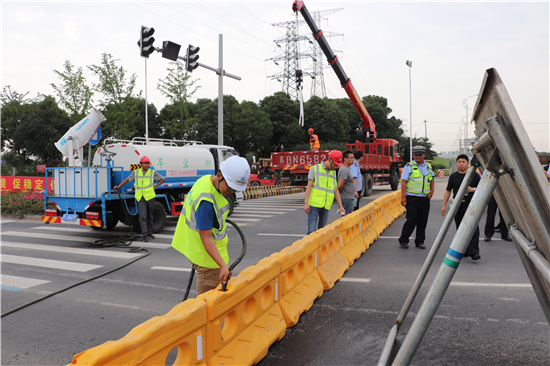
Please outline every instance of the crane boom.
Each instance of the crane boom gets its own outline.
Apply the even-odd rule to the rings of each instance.
[[[346,74],[338,58],[334,53],[323,34],[322,30],[318,28],[309,12],[304,4],[303,0],[297,0],[293,2],[292,8],[294,12],[299,11],[308,25],[312,32],[313,36],[318,43],[332,68],[336,74],[341,84],[360,116],[362,123],[357,132],[358,138],[361,142],[373,142],[376,138],[376,134],[375,125],[365,106],[362,102],[353,85],[350,78]]]

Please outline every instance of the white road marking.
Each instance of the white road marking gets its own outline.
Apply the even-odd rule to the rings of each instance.
[[[51,282],[49,281],[23,277],[7,275],[2,274],[0,277],[0,282],[2,286],[6,286],[21,289],[26,289],[35,286]]]
[[[272,211],[266,211],[248,210],[242,210],[243,213],[252,213],[269,214],[282,215],[286,214],[290,211],[296,211],[294,210],[288,210],[280,211],[282,210]],[[239,211],[235,210],[232,216],[237,214],[241,214],[241,213],[240,209]]]
[[[249,214],[234,212],[231,217],[239,218],[239,219],[243,217],[254,217],[269,218],[274,216],[272,215],[263,215],[253,214]]]
[[[43,239],[73,241],[87,242],[91,243],[99,239],[98,238],[73,236],[67,235],[62,235],[38,233],[9,231],[1,233],[4,236],[8,235],[11,236],[21,237],[30,238],[28,237]],[[170,248],[172,246],[169,244],[157,244],[149,242],[145,243],[140,242],[140,237],[136,237],[134,245],[147,248],[164,249]],[[58,229],[62,230],[65,228],[60,228]],[[105,238],[99,238],[102,239],[107,239]]]
[[[355,282],[366,283],[370,282],[370,279],[354,278],[340,278],[340,280],[338,281],[345,282]]]
[[[0,224],[12,223],[17,221],[11,220],[2,220],[1,219]]]
[[[288,234],[270,233],[259,233],[256,235],[263,236],[282,236],[303,237],[307,235],[305,234]]]
[[[175,271],[191,272],[191,269],[189,268],[171,267],[158,266],[154,266],[150,268],[153,269],[158,270]]]
[[[116,258],[133,258],[142,255],[137,253],[129,253],[125,252],[108,250],[104,249],[86,249],[65,247],[49,245],[33,244],[27,243],[5,242],[1,242],[0,247],[8,247],[21,249],[38,250],[72,254],[85,255],[98,256]]]
[[[65,261],[52,260],[39,258],[26,257],[11,255],[2,254],[2,263],[9,263],[49,268],[80,272],[87,272],[91,270],[103,267],[102,265],[95,265],[80,263]]]
[[[450,285],[455,286],[476,287],[513,287],[528,288],[532,288],[532,284],[528,284],[510,283],[511,284],[503,283],[485,283],[463,282],[454,282],[454,281],[450,283]]]

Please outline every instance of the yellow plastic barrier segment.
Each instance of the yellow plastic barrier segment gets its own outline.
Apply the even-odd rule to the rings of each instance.
[[[206,303],[202,300],[190,299],[173,308],[170,312],[163,316],[155,317],[131,330],[125,337],[115,341],[110,341],[82,352],[74,356],[71,365],[164,365],[171,350],[177,347],[178,355],[174,365],[206,365],[204,352],[205,348]]]
[[[269,348],[274,342],[282,339],[286,330],[286,324],[278,303],[278,281],[280,270],[280,263],[277,257],[269,257],[261,260],[257,265],[246,268],[236,277],[229,281],[226,292],[220,292],[221,286],[212,291],[202,294],[197,298],[206,302],[207,312],[206,337],[206,349],[205,356],[208,365],[252,365],[258,362],[266,355]]]
[[[359,210],[361,213],[361,235],[366,249],[368,249],[370,246],[377,238],[376,232],[373,227],[374,215],[373,213],[374,209],[374,205],[371,203],[364,207]]]
[[[316,299],[322,296],[323,292],[323,286],[317,269],[318,259],[319,235],[309,235],[297,241],[291,246],[284,249],[280,252],[270,255],[279,258],[280,262],[279,289],[279,304],[286,323],[287,328],[295,325],[298,321],[300,315],[310,309]]]
[[[343,222],[340,231],[343,242],[343,250],[350,266],[358,259],[360,258],[361,254],[365,252],[366,248],[361,237],[360,226],[361,226],[360,219],[360,212],[355,211],[355,212],[345,216],[341,219]]]
[[[318,270],[321,281],[323,284],[324,290],[330,290],[349,268],[349,263],[343,251],[343,240],[340,234],[340,228],[343,221],[340,219],[309,235],[319,235],[318,260],[319,258]]]

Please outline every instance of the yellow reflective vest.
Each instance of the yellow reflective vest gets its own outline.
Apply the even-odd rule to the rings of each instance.
[[[312,134],[310,137],[310,149],[314,150],[319,149],[320,149],[320,145],[318,137],[316,134]]]
[[[219,266],[210,256],[206,251],[200,237],[199,230],[196,226],[196,211],[202,201],[207,201],[213,204],[216,217],[220,227],[219,229],[212,228],[212,237],[224,262],[228,265],[229,259],[227,248],[228,239],[226,219],[229,212],[229,204],[225,197],[215,189],[210,180],[211,174],[200,178],[193,186],[186,198],[178,222],[172,242],[172,247],[182,253],[193,263],[206,268],[219,268]]]
[[[154,188],[154,172],[152,169],[148,169],[146,173],[143,173],[143,169],[139,169],[134,173],[136,174],[134,183],[135,191],[135,197],[136,201],[140,202],[142,195],[147,202],[152,199],[156,196]]]
[[[411,166],[412,170],[407,183],[407,187],[406,192],[414,194],[423,194],[428,195],[430,191],[430,183],[433,179],[433,170],[430,163],[424,161],[424,163],[428,165],[429,173],[426,177],[421,173],[416,161],[413,161],[408,164]]]
[[[333,170],[327,170],[322,163],[314,166],[310,169],[314,169],[314,177],[312,189],[310,193],[308,204],[311,206],[319,208],[324,208],[330,211],[334,198],[334,194],[337,188],[336,172]]]

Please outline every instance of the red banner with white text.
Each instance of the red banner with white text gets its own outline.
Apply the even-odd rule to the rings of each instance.
[[[0,187],[2,193],[6,192],[17,191],[35,191],[39,192],[45,190],[46,190],[45,177],[34,177],[12,176],[0,176]],[[48,191],[51,193],[53,189],[52,177],[48,177]]]

